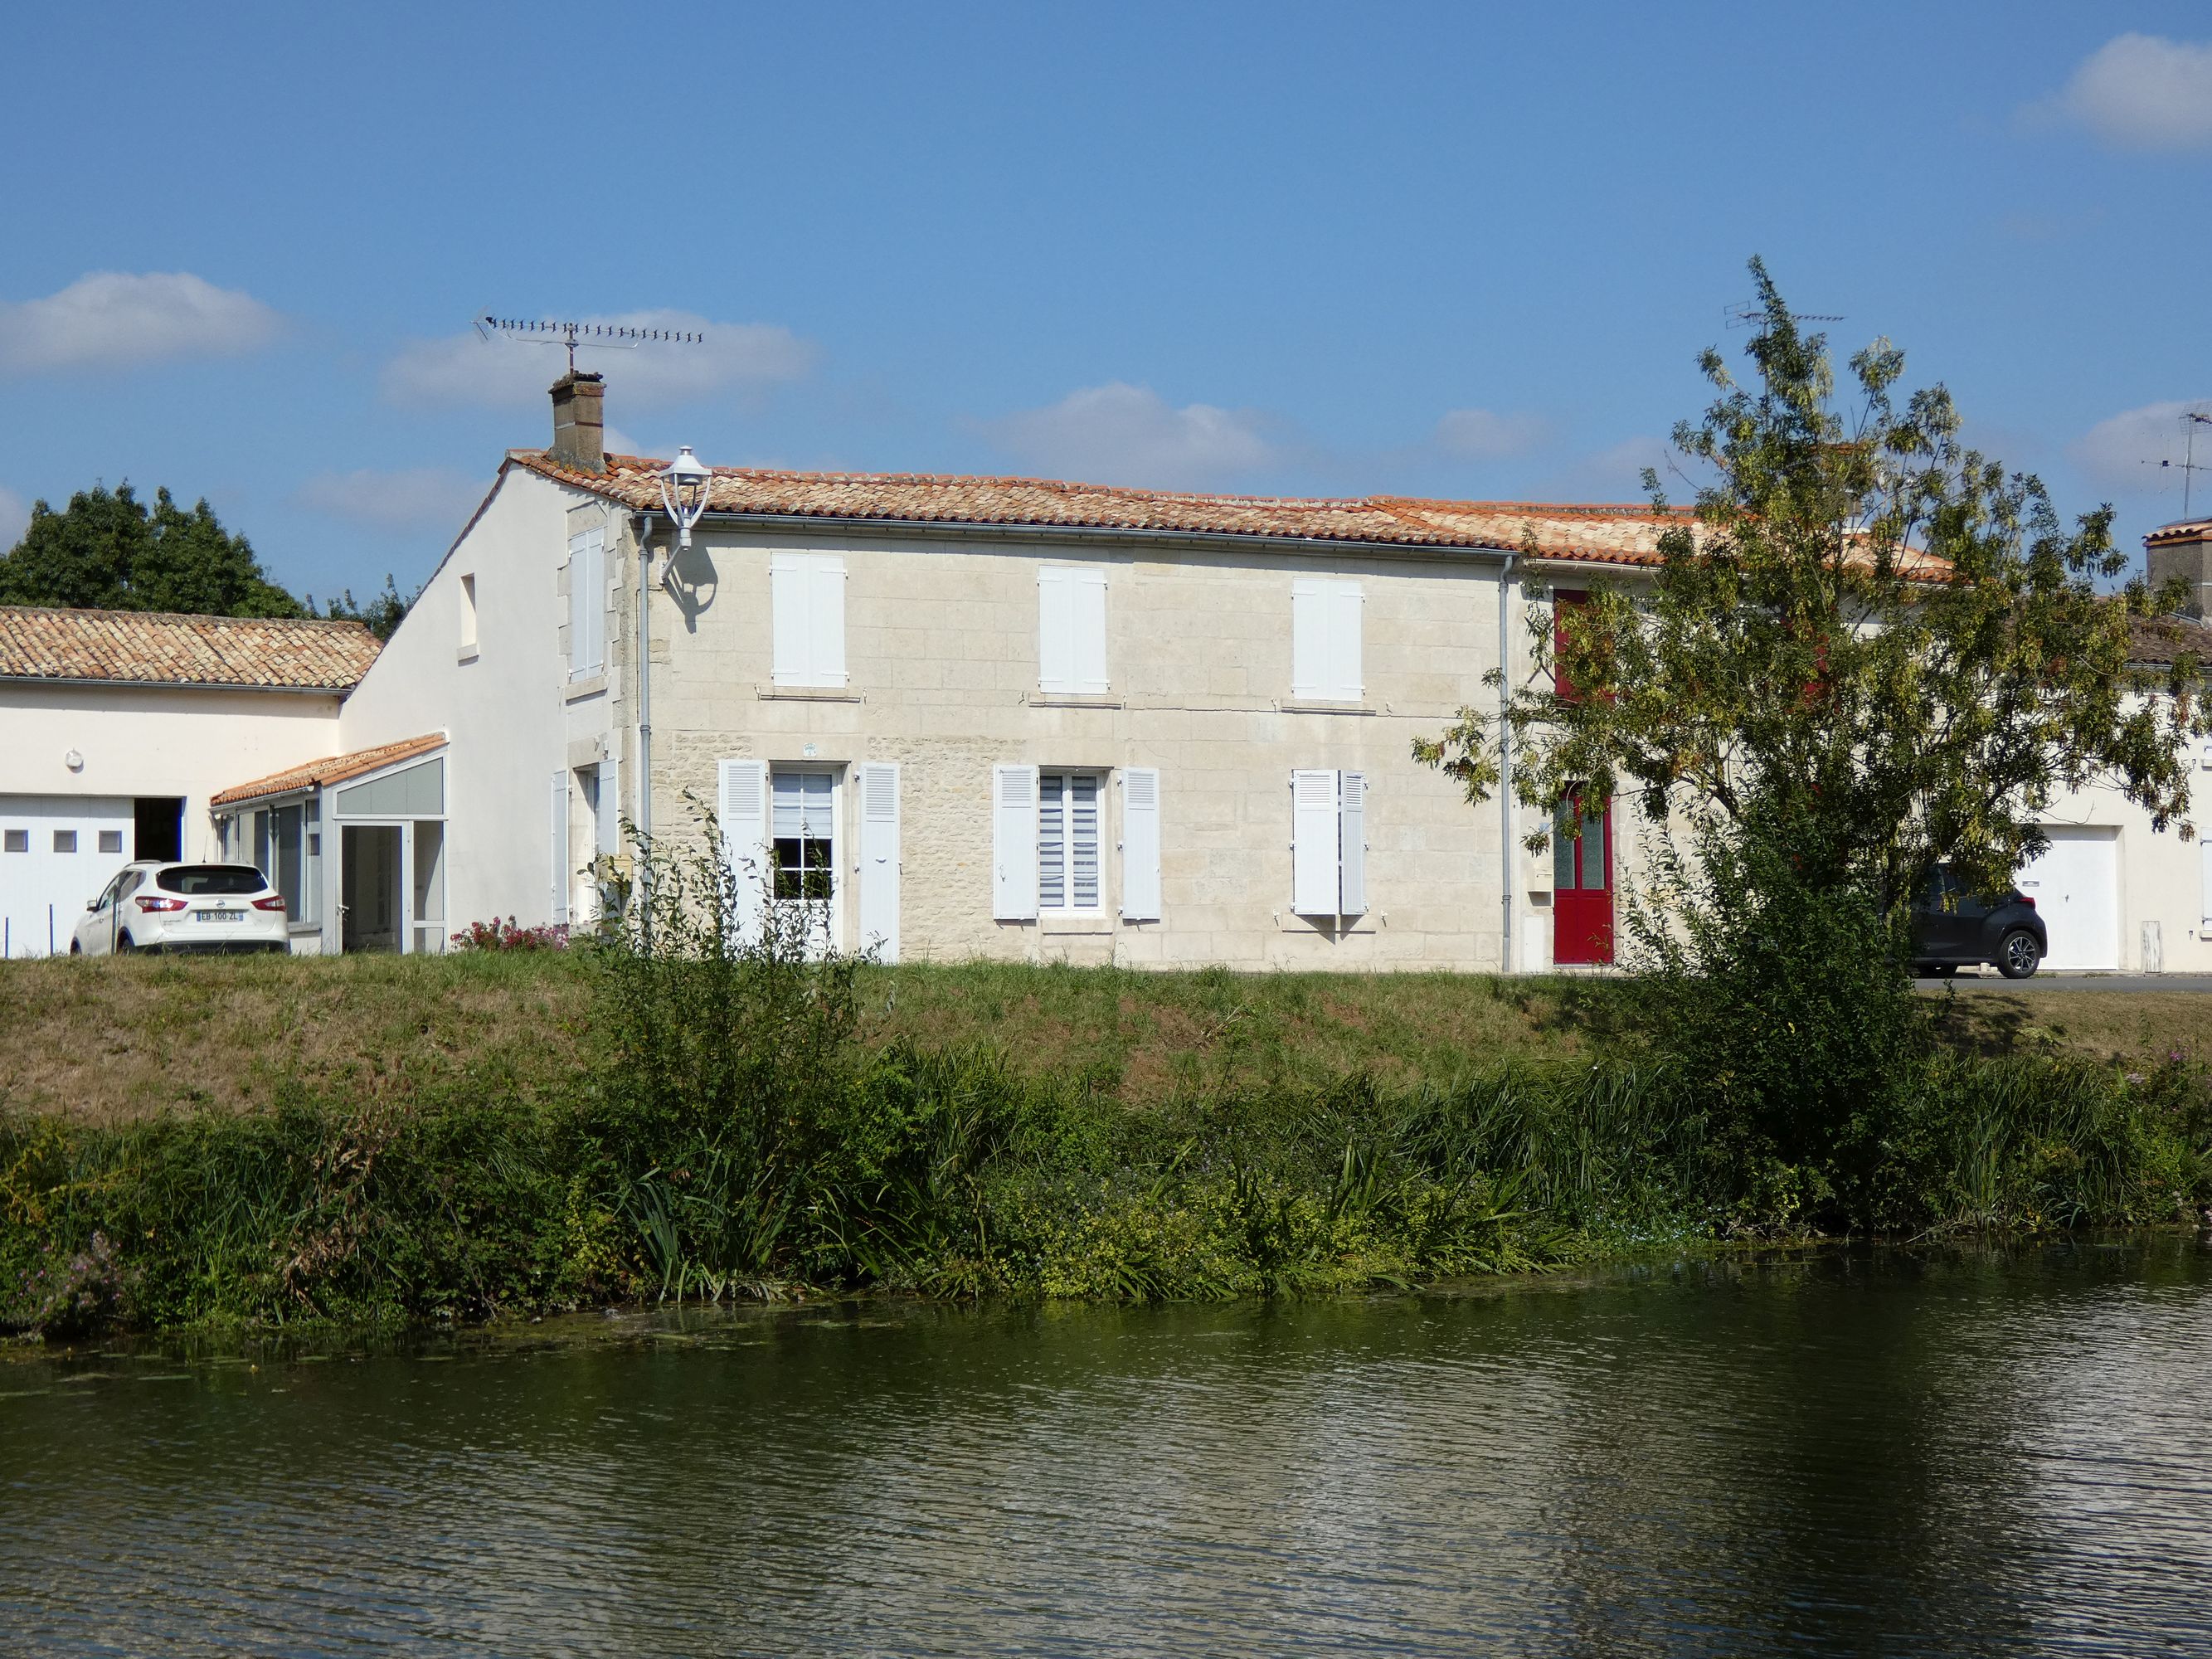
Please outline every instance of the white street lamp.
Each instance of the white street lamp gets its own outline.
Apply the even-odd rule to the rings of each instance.
[[[684,445],[675,459],[658,473],[665,509],[678,531],[678,550],[689,550],[691,532],[705,511],[713,476],[710,469],[698,460],[690,447]]]

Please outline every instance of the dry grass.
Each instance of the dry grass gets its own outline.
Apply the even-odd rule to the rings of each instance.
[[[458,1085],[537,1092],[572,1073],[580,1054],[586,988],[574,964],[560,959],[489,956],[444,957],[52,959],[0,964],[0,1102],[9,1107],[113,1121],[198,1104],[238,1109],[270,1106],[290,1091],[376,1099]]]
[[[0,964],[0,1106],[113,1121],[198,1104],[256,1110],[294,1093],[355,1098],[403,1098],[457,1089],[541,1097],[570,1087],[587,1054],[589,988],[580,963],[558,955],[462,955],[443,957],[52,960]],[[1617,981],[1410,973],[1395,975],[1134,972],[977,964],[866,969],[860,980],[864,1039],[873,1044],[905,1037],[928,1048],[989,1042],[1023,1073],[1064,1079],[1141,1105],[1195,1091],[1370,1075],[1387,1085],[1436,1079],[1504,1057],[1561,1058],[1589,1052],[1614,1029],[1621,1002]],[[2174,1050],[2212,1057],[2212,996],[2179,993],[2027,991],[1959,995],[1939,1015],[1948,1040],[1984,1054],[2052,1047],[2118,1059],[2157,1059]]]
[[[2105,1060],[2157,1060],[2178,1053],[2193,1059],[2212,1059],[2212,994],[2193,992],[2066,990],[1975,990],[1944,997],[1939,992],[1938,1030],[1954,1045],[1982,1054],[2000,1054],[2034,1049],[2061,1049]]]

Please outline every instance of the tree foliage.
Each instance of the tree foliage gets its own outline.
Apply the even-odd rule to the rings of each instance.
[[[358,621],[379,639],[388,641],[419,594],[404,598],[398,593],[394,577],[388,572],[384,592],[374,595],[365,605],[356,601],[349,588],[328,601],[319,614],[311,593],[306,607],[309,615],[319,614],[329,618]]]
[[[267,617],[297,617],[312,613],[297,598],[267,577],[245,537],[227,532],[203,497],[189,511],[179,506],[167,489],[160,489],[150,508],[126,483],[111,490],[101,485],[72,495],[65,510],[57,513],[42,499],[34,504],[29,526],[13,550],[0,558],[0,604]]]
[[[1654,826],[1708,821],[1754,832],[1789,848],[1797,878],[1818,888],[1857,887],[1885,912],[1917,891],[1935,862],[1950,860],[1972,886],[1997,889],[2045,844],[2038,821],[2064,792],[2096,784],[2118,789],[2164,827],[2191,833],[2187,737],[2209,728],[2197,684],[2203,665],[2187,653],[2157,682],[2130,672],[2132,633],[2181,601],[2136,581],[2107,591],[2130,562],[2112,544],[2109,507],[2063,526],[2039,479],[2007,470],[1961,441],[1960,416],[1942,386],[1903,392],[1904,354],[1882,339],[1851,357],[1850,406],[1841,408],[1825,337],[1802,332],[1759,261],[1753,261],[1761,319],[1747,349],[1753,374],[1740,382],[1713,349],[1699,362],[1717,394],[1700,422],[1679,425],[1673,442],[1700,478],[1691,509],[1672,509],[1655,473],[1644,475],[1654,507],[1676,518],[1660,540],[1663,561],[1649,586],[1606,585],[1553,621],[1532,617],[1534,671],[1509,701],[1516,795],[1546,812],[1571,793],[1630,805]],[[1446,733],[1415,744],[1417,757],[1458,777],[1474,802],[1498,787],[1500,720],[1467,708]]]

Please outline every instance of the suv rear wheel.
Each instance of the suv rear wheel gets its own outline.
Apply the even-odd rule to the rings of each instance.
[[[2039,963],[2041,950],[2033,933],[2022,928],[2008,932],[2000,943],[1997,953],[1997,965],[2001,973],[2008,979],[2024,979],[2034,975]]]

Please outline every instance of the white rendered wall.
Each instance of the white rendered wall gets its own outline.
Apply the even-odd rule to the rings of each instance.
[[[188,860],[218,856],[209,798],[220,790],[340,751],[339,702],[336,696],[267,691],[230,691],[169,686],[52,684],[0,681],[0,793],[112,798],[175,796],[185,799],[182,851]],[[71,771],[64,758],[73,750],[83,758],[82,769]]]
[[[520,470],[510,470],[460,541],[441,564],[368,674],[345,702],[339,721],[343,751],[443,731],[450,736],[447,757],[447,918],[455,932],[471,921],[512,915],[525,926],[544,924],[550,910],[550,779],[567,761],[563,709],[568,673],[562,651],[567,507],[576,494]],[[476,579],[476,645],[464,649],[461,577]]]

